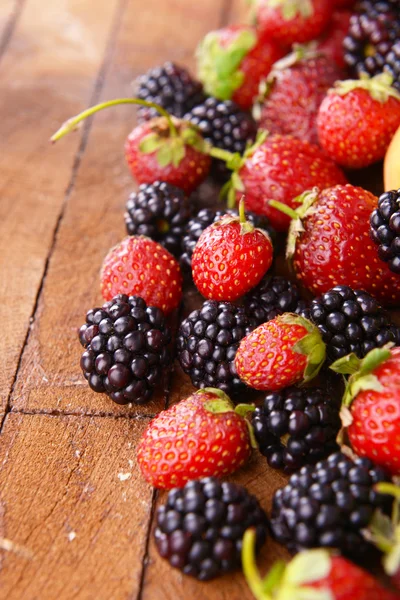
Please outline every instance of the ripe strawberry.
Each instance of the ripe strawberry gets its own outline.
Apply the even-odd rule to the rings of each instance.
[[[272,66],[284,53],[276,43],[265,38],[259,36],[254,28],[243,25],[231,26],[208,33],[200,45],[197,52],[198,64],[198,75],[204,86],[206,93],[222,100],[232,100],[245,110],[249,109],[258,92],[259,82],[267,76]]]
[[[322,189],[338,184],[343,184],[347,181],[342,171],[317,146],[290,136],[273,135],[268,137],[262,134],[254,146],[249,149],[242,158],[216,149],[212,149],[212,155],[217,158],[230,159],[231,166],[234,170],[228,195],[228,203],[230,207],[235,206],[235,197],[238,202],[244,193],[246,200],[246,206],[249,211],[267,216],[270,220],[272,226],[278,231],[286,231],[290,224],[290,218],[286,215],[271,206],[270,201],[275,200],[294,208],[296,197],[303,192],[316,186]]]
[[[369,216],[377,205],[378,199],[368,191],[351,185],[339,185],[326,190],[307,193],[302,196],[303,203],[297,210],[292,212],[293,220],[289,237],[287,252],[289,258],[293,257],[293,265],[297,278],[315,295],[321,295],[336,285],[347,285],[354,289],[362,289],[378,299],[382,305],[398,305],[400,301],[400,286],[398,276],[391,272],[387,264],[379,260],[377,247],[369,236]],[[281,207],[288,213],[291,209]]]
[[[387,590],[370,574],[343,557],[331,554],[325,549],[308,550],[299,553],[286,565],[281,562],[275,564],[267,575],[263,579],[256,566],[255,551],[255,529],[248,529],[243,538],[242,556],[243,570],[249,587],[257,600],[396,600],[398,596]]]
[[[227,394],[217,389],[207,388],[198,391],[179,403],[162,412],[151,421],[144,433],[138,447],[138,462],[145,479],[157,488],[170,489],[174,487],[183,487],[187,481],[207,476],[221,477],[232,473],[241,467],[248,459],[251,453],[251,442],[248,422],[242,415],[255,409],[248,405],[240,405],[235,409]]]
[[[323,31],[331,18],[333,9],[331,0],[252,0],[259,31],[283,45],[288,47],[295,43],[302,43],[310,41],[318,37]]]
[[[192,260],[192,273],[194,282],[201,294],[211,300],[233,301],[241,297],[258,284],[271,266],[273,257],[273,247],[268,233],[261,229],[256,228],[246,219],[244,211],[244,200],[239,205],[239,217],[227,214],[218,221],[207,228],[200,237],[194,249]]]
[[[345,427],[348,439],[352,447],[357,454],[369,458],[393,475],[400,475],[400,347],[396,347],[391,350],[384,348],[374,349],[362,360],[351,354],[337,361],[331,366],[332,370],[344,374],[351,374],[347,384],[342,407],[342,420]]]
[[[106,108],[122,104],[132,104],[154,109],[163,116],[151,120],[133,129],[126,141],[125,148],[126,158],[132,174],[139,184],[150,184],[159,180],[179,187],[187,193],[191,193],[207,176],[211,165],[211,159],[208,153],[209,149],[208,145],[202,137],[198,129],[188,122],[172,117],[160,106],[154,103],[135,98],[123,98],[102,103],[92,107],[65,122],[50,140],[54,142],[75,129],[79,123],[88,117]]]
[[[391,86],[393,79],[388,73],[382,73],[371,78],[361,75],[359,80],[350,80],[339,82],[329,92],[321,104],[317,119],[318,133],[320,144],[327,154],[340,165],[349,168],[363,168],[383,159],[390,142],[400,124],[400,93]]]
[[[103,262],[101,273],[101,291],[104,299],[108,301],[118,294],[135,295],[142,297],[148,305],[156,306],[166,313],[170,312],[179,305],[182,294],[182,276],[178,262],[165,248],[158,243],[144,236],[128,236],[117,245],[109,251]]]
[[[310,49],[299,45],[291,54],[276,63],[268,77],[261,87],[260,105],[255,110],[255,114],[259,113],[259,127],[272,133],[283,134],[290,134],[302,140],[313,143],[318,144],[317,126],[316,121],[319,107],[329,88],[341,77],[342,73],[332,61]]]
[[[276,391],[301,382],[307,382],[316,376],[325,360],[326,349],[318,328],[305,318],[295,314],[285,313],[256,328],[241,341],[235,357],[235,364],[238,375],[248,386],[260,390]]]
[[[381,482],[375,486],[376,491],[383,494],[387,494],[393,497],[393,505],[391,518],[384,514],[381,510],[377,510],[373,516],[368,529],[368,537],[384,554],[382,562],[386,574],[390,577],[393,584],[396,588],[400,590],[400,486],[391,483]]]
[[[344,58],[343,41],[348,32],[349,28],[350,18],[352,14],[349,10],[336,10],[333,15],[329,27],[318,40],[317,49],[327,57],[331,61],[337,64],[339,68],[344,69],[346,65]]]

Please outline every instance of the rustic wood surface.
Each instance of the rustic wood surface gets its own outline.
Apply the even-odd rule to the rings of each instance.
[[[87,309],[101,302],[97,272],[108,249],[124,236],[123,207],[133,184],[123,160],[123,141],[135,122],[134,108],[122,107],[99,115],[53,148],[47,140],[62,121],[89,105],[104,99],[132,94],[131,82],[138,74],[168,58],[193,67],[193,50],[207,30],[244,18],[245,0],[106,0],[0,0],[0,310],[2,327],[0,385],[0,465],[0,568],[0,598],[13,600],[94,599],[174,600],[178,598],[251,600],[241,573],[202,585],[180,575],[157,556],[151,535],[155,507],[164,494],[156,494],[142,481],[135,462],[135,446],[151,415],[193,391],[189,381],[175,365],[166,376],[153,402],[145,407],[121,407],[88,389],[79,370],[80,347],[75,334]],[[249,466],[233,478],[249,487],[268,510],[273,491],[284,483],[285,477],[267,468],[265,458],[254,456]],[[287,553],[269,540],[260,560],[263,567]],[[186,312],[200,300],[193,290],[185,299]]]

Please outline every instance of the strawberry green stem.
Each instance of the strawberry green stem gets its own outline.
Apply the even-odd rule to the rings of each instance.
[[[213,158],[219,159],[225,162],[229,162],[233,159],[235,155],[232,153],[228,151],[216,147],[212,147],[209,153]]]
[[[256,600],[269,600],[269,597],[265,594],[264,589],[263,581],[261,577],[256,564],[255,551],[256,534],[254,529],[248,529],[244,534],[242,550],[242,565],[244,574],[248,585]]]
[[[245,225],[247,222],[245,211],[245,202],[244,197],[243,195],[239,203],[239,220],[241,225]]]
[[[299,218],[299,216],[297,212],[293,209],[286,205],[278,201],[274,200],[270,200],[269,203],[270,206],[278,210],[288,216],[292,219],[294,220]]]
[[[381,494],[386,494],[391,495],[396,499],[400,501],[400,487],[392,483],[385,482],[381,482],[375,486],[376,491],[377,491]]]
[[[104,109],[114,106],[124,104],[131,104],[143,106],[150,108],[154,108],[161,116],[165,117],[168,123],[171,137],[178,137],[178,133],[171,117],[166,110],[157,104],[136,98],[120,98],[101,103],[91,107],[66,121],[51,138],[51,142],[54,143],[60,139],[65,135],[76,129],[77,125],[87,118]]]

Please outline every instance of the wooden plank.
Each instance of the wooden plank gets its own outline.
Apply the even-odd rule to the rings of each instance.
[[[0,375],[0,406],[3,411],[13,381],[45,267],[54,232],[71,175],[75,154],[80,142],[80,136],[71,136],[62,146],[51,148],[47,140],[51,133],[63,119],[84,108],[90,100],[119,0],[99,3],[94,0],[48,3],[44,10],[43,0],[28,0],[0,67],[0,119],[1,123],[0,150],[1,195],[0,212],[0,301],[2,308],[3,357]]]
[[[124,106],[97,115],[81,167],[61,225],[28,344],[22,362],[12,401],[13,406],[18,409],[74,412],[126,414],[151,414],[164,406],[164,390],[160,389],[153,403],[145,407],[119,407],[103,395],[91,393],[80,373],[79,358],[82,351],[76,337],[75,329],[82,324],[86,310],[102,302],[99,291],[99,269],[106,252],[125,235],[123,217],[124,205],[128,195],[134,186],[124,162],[123,143],[135,121],[135,108]],[[135,2],[128,6],[118,38],[116,49],[102,98],[130,95],[132,80],[137,73],[172,56],[184,57],[196,44],[208,29],[218,25],[223,1],[208,0],[195,4],[182,0],[161,3],[157,0],[147,0],[138,11]],[[62,151],[67,140],[61,140],[54,151]]]
[[[145,424],[142,419],[88,418],[20,415],[8,413],[2,435],[0,486],[1,492],[0,519],[0,536],[14,544],[15,551],[0,551],[0,598],[55,600],[86,599],[108,600],[112,598],[125,599],[136,597],[141,581],[141,564],[144,552],[152,492],[139,475],[135,459],[135,444]]]

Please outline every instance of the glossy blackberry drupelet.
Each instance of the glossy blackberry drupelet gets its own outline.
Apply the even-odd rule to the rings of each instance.
[[[314,464],[337,450],[336,437],[341,426],[338,404],[325,392],[316,388],[301,388],[291,387],[279,392],[269,393],[265,398],[263,404],[256,408],[252,418],[252,422],[256,439],[262,454],[267,457],[268,464],[273,468],[282,469],[286,472],[297,470],[307,464]]]
[[[233,101],[222,101],[210,96],[203,103],[196,106],[184,116],[184,119],[190,121],[199,128],[204,138],[211,144],[216,147],[232,153],[244,154],[248,143],[252,143],[255,139],[257,131],[257,125],[250,115],[242,110]],[[212,173],[220,179],[230,179],[231,172],[222,161],[214,159]]]
[[[255,320],[258,325],[266,322],[286,312],[298,313],[303,312],[307,309],[308,303],[300,298],[300,292],[298,286],[294,283],[281,276],[272,276],[267,274],[256,287],[245,296],[244,301],[246,311],[250,318]]]
[[[181,489],[175,488],[169,492],[166,504],[159,508],[157,514],[157,523],[154,535],[157,547],[161,556],[167,559],[172,566],[181,570],[186,574],[203,581],[208,580],[241,567],[241,558],[242,538],[247,528],[254,527],[256,531],[257,551],[264,543],[267,536],[267,517],[255,497],[249,494],[246,489],[233,483],[221,482],[216,478],[211,477],[189,482]]]
[[[168,348],[171,338],[170,329],[166,326],[163,312],[158,307],[146,306],[143,298],[119,294],[100,308],[95,308],[87,312],[86,323],[79,329],[79,339],[85,349],[80,362],[83,373],[94,392],[105,393],[118,404],[136,403],[143,404],[149,400],[156,385],[160,382],[163,370],[170,361],[170,353]]]
[[[175,186],[159,181],[152,184],[144,184],[140,185],[138,192],[130,195],[126,205],[125,222],[128,235],[144,235],[158,242],[174,255],[178,257],[181,252],[182,239],[187,229],[187,224],[190,217],[190,208],[188,200],[183,191]]]
[[[337,286],[312,301],[309,310],[301,313],[317,325],[327,346],[327,355],[330,363],[352,352],[356,354],[359,358],[363,358],[371,349],[381,347],[390,342],[400,345],[400,328],[392,324],[388,313],[382,309],[376,299],[366,292],[353,289],[347,286]]]
[[[394,45],[386,57],[386,62],[383,70],[391,74],[393,78],[393,87],[397,89],[400,93],[400,41]]]
[[[199,211],[197,215],[190,220],[186,228],[186,234],[183,238],[182,243],[182,254],[180,260],[181,268],[186,272],[191,272],[191,261],[194,249],[198,240],[205,229],[212,224],[218,221],[222,217],[227,214],[238,216],[238,210],[234,209],[222,209],[204,208]],[[266,217],[257,215],[246,211],[246,217],[255,227],[263,229],[268,232],[273,243],[276,237],[276,233]]]
[[[374,0],[366,0],[360,3],[358,12],[351,17],[348,33],[344,40],[344,59],[354,74],[359,75],[365,73],[372,76],[382,72],[388,56],[393,46],[400,36],[400,7],[397,0],[378,1]]]
[[[274,537],[292,552],[300,551],[306,548],[327,547],[338,549],[353,560],[362,558],[371,547],[360,532],[367,527],[376,508],[387,509],[387,497],[378,494],[374,489],[375,483],[388,480],[384,471],[365,458],[357,458],[353,461],[342,453],[338,452],[314,466],[307,465],[291,476],[286,486],[276,491],[273,500],[270,525]]]
[[[370,220],[370,235],[374,242],[379,245],[378,251],[380,259],[387,262],[390,269],[395,273],[400,274],[400,189],[387,192],[381,195],[378,202],[378,208],[373,211]]]
[[[196,388],[213,387],[221,389],[229,395],[234,396],[249,389],[240,380],[237,374],[234,360],[240,341],[255,328],[255,324],[246,315],[243,307],[238,307],[230,303],[208,300],[203,303],[202,308],[194,311],[181,323],[178,333],[177,339],[178,359],[183,369],[191,378],[193,384]]]
[[[181,118],[195,106],[203,101],[205,97],[201,83],[195,80],[185,68],[168,61],[162,65],[154,67],[138,78],[136,86],[137,90],[135,95],[140,99],[153,102],[161,106],[170,114],[176,117]],[[161,115],[154,109],[145,107],[139,107],[138,112],[139,121],[146,121]]]

